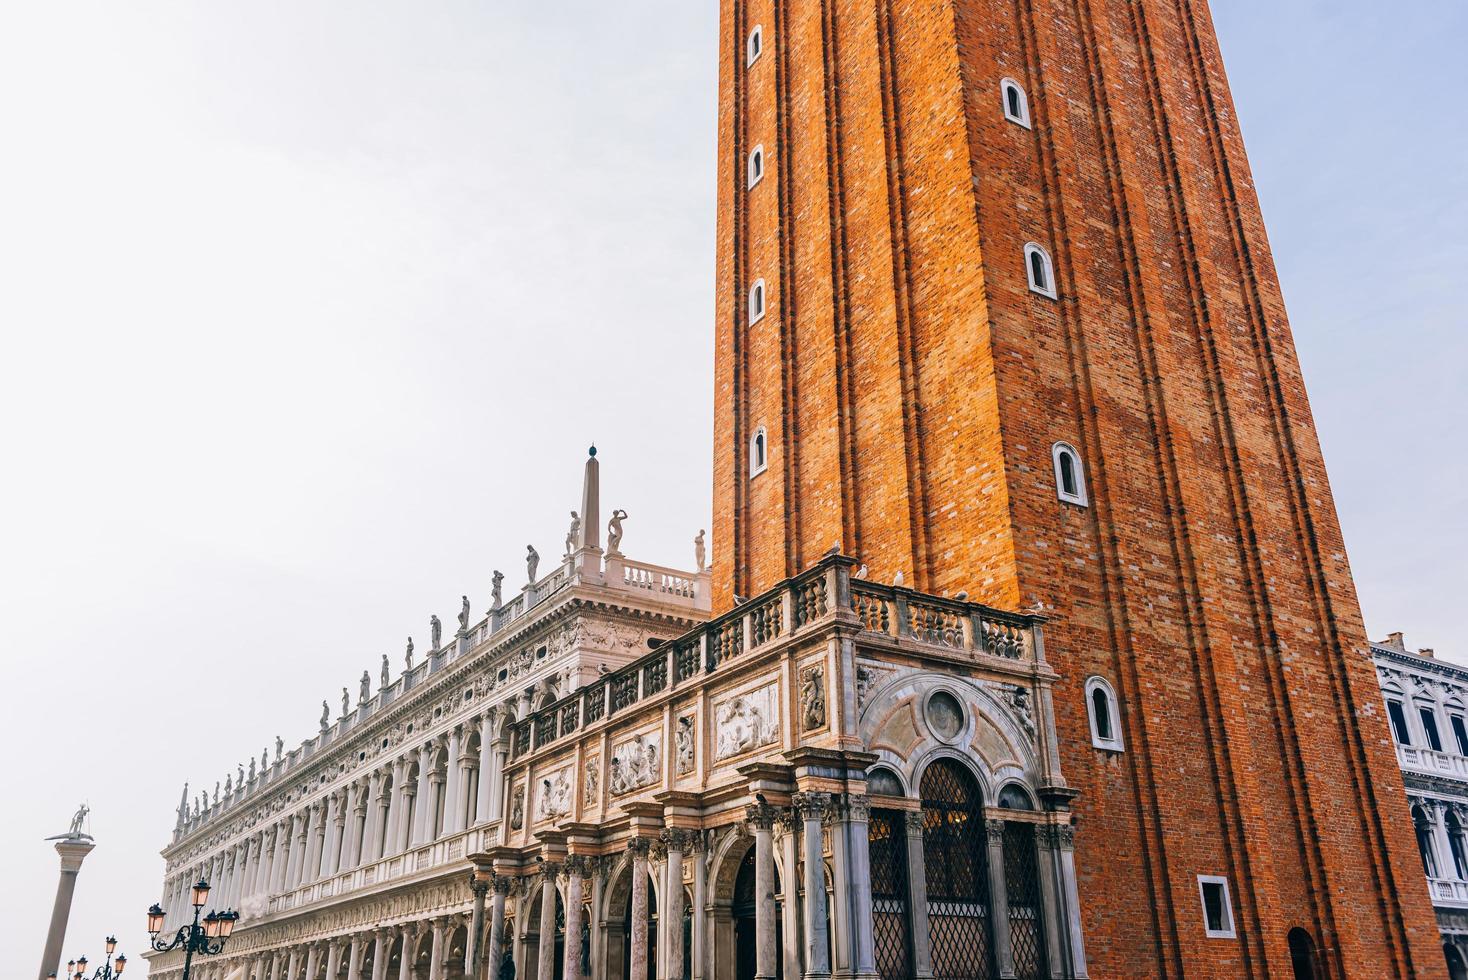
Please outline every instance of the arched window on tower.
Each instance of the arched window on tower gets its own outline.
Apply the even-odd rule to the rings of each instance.
[[[750,444],[750,476],[754,477],[767,470],[769,449],[767,431],[764,425],[759,425],[756,430]]]
[[[1051,255],[1043,246],[1033,242],[1026,245],[1024,251],[1029,288],[1033,291],[1052,299],[1057,298]]]
[[[752,66],[759,58],[763,51],[763,35],[761,26],[756,25],[749,34],[747,42],[747,66]]]
[[[755,281],[749,292],[748,301],[748,320],[751,325],[764,318],[766,307],[765,284],[763,278]]]
[[[1088,497],[1084,473],[1078,451],[1070,444],[1058,441],[1052,448],[1052,453],[1057,496],[1061,501],[1081,506],[1088,506]]]
[[[1024,90],[1017,81],[1011,78],[1004,78],[1001,82],[1004,115],[1006,119],[1026,128],[1030,128],[1030,116],[1027,98]]]
[[[1119,724],[1119,713],[1115,693],[1109,682],[1100,676],[1093,676],[1087,680],[1085,688],[1093,747],[1109,751],[1124,751],[1124,746]]]
[[[759,183],[764,174],[764,151],[762,145],[755,147],[750,153],[748,159],[748,187],[752,188]]]
[[[1288,938],[1294,980],[1318,980],[1318,970],[1316,958],[1316,946],[1309,932],[1302,928],[1297,927],[1290,930]]]

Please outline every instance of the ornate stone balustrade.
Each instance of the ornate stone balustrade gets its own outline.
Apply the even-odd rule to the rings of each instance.
[[[1468,758],[1461,755],[1434,751],[1430,749],[1399,744],[1396,746],[1399,759],[1399,765],[1402,769],[1425,774],[1451,776],[1468,780]]]

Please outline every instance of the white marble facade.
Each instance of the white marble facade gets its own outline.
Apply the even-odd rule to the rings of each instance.
[[[440,644],[374,694],[367,690],[304,744],[266,759],[217,800],[178,811],[162,897],[173,929],[185,920],[188,885],[203,876],[216,887],[210,904],[242,912],[224,955],[194,962],[195,975],[224,980],[448,980],[452,978],[680,978],[944,976],[1085,977],[1073,861],[1070,792],[1060,772],[1040,620],[858,580],[840,555],[710,620],[707,569],[687,573],[634,562],[598,547],[597,461],[591,460],[569,552],[559,567]],[[182,967],[177,953],[152,956],[153,975],[171,979]]]

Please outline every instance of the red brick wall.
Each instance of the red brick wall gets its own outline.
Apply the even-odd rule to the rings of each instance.
[[[1055,695],[1067,777],[1082,790],[1077,858],[1092,975],[1287,976],[1286,931],[1302,925],[1327,949],[1331,976],[1441,976],[1443,967],[1324,466],[1207,8],[1192,0],[722,0],[714,555],[717,608],[772,586],[838,542],[877,578],[1012,607],[1054,607],[1046,645],[1064,678]],[[1093,673],[1110,679],[1122,700],[1127,752],[1117,757],[1090,748],[1082,688]],[[1241,939],[1204,940],[1195,875],[1230,876]],[[1081,509],[1056,500],[1049,447],[1063,439],[1084,456],[1092,505]],[[1055,255],[1060,300],[1027,290],[1023,245],[1041,242]],[[999,80],[1017,78],[1030,96],[1032,131],[1002,118]],[[747,439],[763,423],[772,438],[769,472],[748,479]],[[747,327],[744,296],[755,277],[767,281],[769,315]],[[765,181],[747,191],[743,156],[757,143],[768,155]],[[746,69],[744,41],[754,23],[764,27],[765,55]]]

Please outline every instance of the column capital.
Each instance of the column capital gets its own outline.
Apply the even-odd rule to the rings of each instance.
[[[592,862],[587,856],[572,854],[566,858],[562,864],[564,871],[568,878],[572,877],[587,878],[592,875]]]
[[[754,803],[746,806],[745,810],[746,822],[752,827],[762,830],[771,830],[782,811],[781,807],[777,808],[766,803]]]
[[[543,883],[554,885],[555,882],[561,871],[561,866],[558,862],[552,861],[544,861],[540,866],[539,873]]]
[[[923,813],[919,811],[910,810],[905,812],[905,822],[907,830],[909,834],[921,834],[924,829],[925,821]]]
[[[491,882],[470,871],[469,876],[469,884],[472,894],[477,897],[482,897],[488,893]]]
[[[988,841],[991,846],[1002,844],[1005,827],[1005,821],[998,819],[989,819],[985,821]]]
[[[641,857],[645,859],[648,855],[652,843],[650,839],[641,836],[631,838],[627,844],[627,849],[634,857]]]
[[[821,792],[798,792],[792,795],[792,806],[796,814],[803,820],[823,820],[834,810],[832,794]]]
[[[507,896],[513,888],[513,880],[510,876],[495,874],[491,886],[496,894],[502,896]]]
[[[700,840],[701,835],[696,831],[673,827],[663,829],[660,834],[660,839],[666,850],[672,851],[685,852],[692,850]]]

